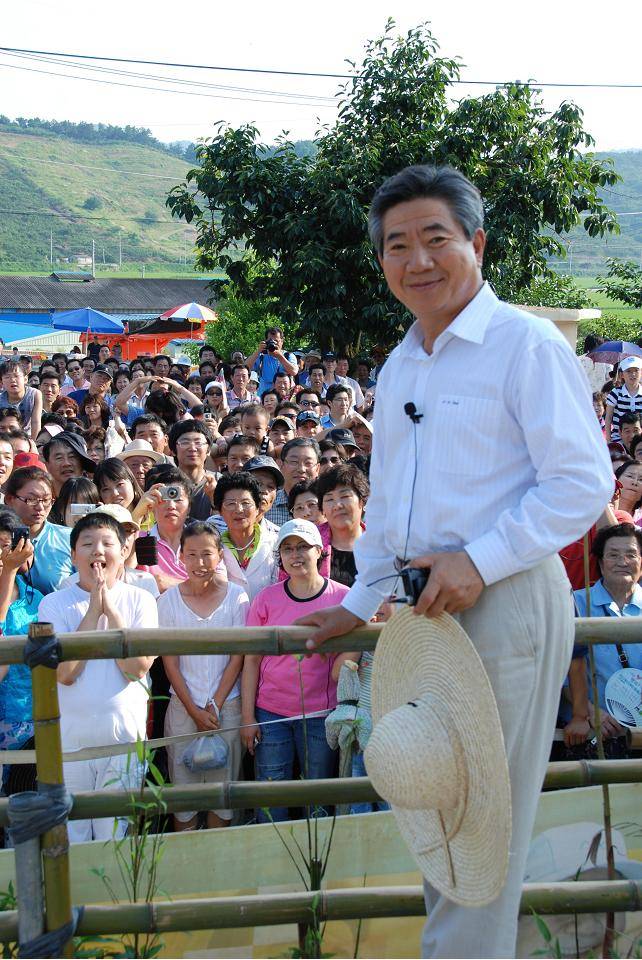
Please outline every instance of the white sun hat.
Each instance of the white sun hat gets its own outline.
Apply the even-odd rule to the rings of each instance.
[[[374,656],[371,689],[373,731],[365,752],[365,766],[375,789],[390,804],[402,834],[425,879],[445,897],[464,906],[483,906],[498,897],[507,875],[511,828],[511,799],[509,773],[499,715],[491,684],[477,651],[461,626],[447,613],[433,619],[418,616],[407,609],[396,613],[382,630]]]
[[[304,519],[293,519],[282,525],[279,532],[275,546],[277,550],[284,540],[291,536],[298,537],[311,546],[323,546],[321,535],[316,525]]]

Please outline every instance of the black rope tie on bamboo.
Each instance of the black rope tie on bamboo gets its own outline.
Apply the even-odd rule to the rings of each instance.
[[[49,636],[29,637],[25,645],[23,653],[23,658],[26,665],[32,669],[38,666],[45,666],[55,670],[60,662],[61,647],[53,631],[53,626]]]
[[[73,804],[72,796],[63,784],[53,784],[39,783],[37,791],[28,791],[10,796],[8,802],[8,810],[11,840],[15,846],[40,836],[54,827],[66,821]],[[74,909],[72,921],[55,930],[44,933],[38,937],[19,946],[19,958],[39,958],[60,957],[65,943],[73,937],[83,909]]]
[[[72,920],[55,930],[47,932],[25,943],[20,944],[18,954],[19,958],[58,958],[62,956],[64,946],[75,934],[84,911],[84,907],[72,907]]]

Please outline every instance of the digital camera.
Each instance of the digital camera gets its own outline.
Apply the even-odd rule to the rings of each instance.
[[[162,500],[166,501],[179,500],[182,495],[182,487],[172,484],[162,486],[160,493]]]

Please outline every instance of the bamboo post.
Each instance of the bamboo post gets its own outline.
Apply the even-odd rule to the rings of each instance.
[[[612,839],[610,797],[609,786],[605,782],[602,786],[604,833],[608,880],[612,881],[615,877],[614,853]],[[599,701],[595,660],[593,647],[589,645],[589,663],[594,711],[598,759],[605,761],[604,745],[602,738],[601,713]],[[590,570],[589,553],[589,536],[587,532],[583,540],[586,607],[587,618],[591,617]],[[615,924],[615,912],[609,911],[606,915],[605,929],[602,949],[604,957],[610,957],[612,952]]]
[[[17,901],[18,907],[18,943],[24,944],[39,937],[44,931],[44,905],[40,838],[38,836],[14,845],[14,857]],[[19,805],[22,794],[16,794],[8,800],[11,807]]]
[[[46,666],[36,666],[32,671],[33,711],[38,783],[57,785],[63,784],[62,752],[56,670]],[[41,839],[46,909],[46,927],[48,931],[56,930],[72,920],[68,835],[66,821],[45,832]],[[53,626],[47,623],[30,623],[29,628],[29,639],[43,642],[53,636]],[[72,942],[68,941],[62,953],[64,957],[72,957]]]

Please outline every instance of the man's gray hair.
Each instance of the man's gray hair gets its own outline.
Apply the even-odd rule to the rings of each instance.
[[[370,238],[379,255],[383,253],[383,219],[386,212],[394,206],[420,198],[432,198],[444,201],[461,227],[467,239],[471,240],[476,230],[483,227],[484,215],[482,198],[478,189],[459,171],[449,166],[434,166],[426,164],[409,166],[386,180],[378,189],[370,207],[368,225]]]

